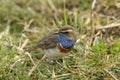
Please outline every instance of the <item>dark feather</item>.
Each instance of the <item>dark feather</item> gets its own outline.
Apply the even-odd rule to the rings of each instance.
[[[38,48],[47,49],[56,47],[59,42],[58,39],[58,34],[56,33],[49,35],[44,38],[37,43],[39,44],[35,47]]]

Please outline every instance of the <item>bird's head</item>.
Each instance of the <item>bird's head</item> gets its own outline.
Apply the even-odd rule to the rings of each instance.
[[[61,34],[65,35],[70,39],[76,41],[77,39],[77,33],[75,29],[73,27],[69,26],[65,26],[61,28],[60,28],[58,32]]]

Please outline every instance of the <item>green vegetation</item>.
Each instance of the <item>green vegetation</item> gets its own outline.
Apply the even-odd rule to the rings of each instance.
[[[120,5],[118,0],[96,0],[95,6],[93,0],[0,0],[0,80],[52,80],[51,76],[52,74],[50,68],[51,66],[55,66],[56,80],[120,80],[120,13]],[[64,25],[70,25],[76,28],[78,32],[78,38],[81,40],[76,45],[74,50],[68,55],[70,56],[65,56],[63,60],[66,62],[62,64],[57,64],[51,65],[47,63],[43,60],[37,68],[32,72],[30,77],[27,77],[31,70],[34,66],[34,62],[36,65],[40,60],[44,52],[43,51],[39,52],[30,52],[30,56],[26,51],[26,49],[36,44],[38,40],[43,38],[46,35]],[[90,7],[93,6],[93,9]]]

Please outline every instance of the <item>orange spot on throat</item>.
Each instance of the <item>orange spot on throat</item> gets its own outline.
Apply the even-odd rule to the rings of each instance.
[[[60,51],[60,52],[65,53],[71,52],[70,51],[74,48],[72,47],[68,49],[63,48],[59,43],[58,48]]]

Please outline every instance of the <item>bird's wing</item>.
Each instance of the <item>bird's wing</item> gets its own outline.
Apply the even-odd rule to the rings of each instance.
[[[38,42],[38,45],[34,48],[38,48],[47,49],[56,47],[59,42],[58,38],[58,34],[54,33],[54,34],[49,35],[44,38]]]

